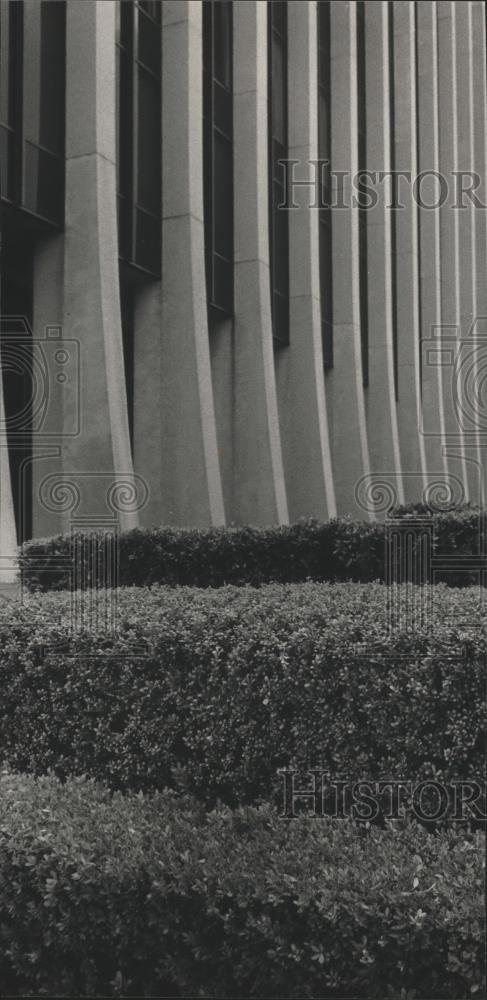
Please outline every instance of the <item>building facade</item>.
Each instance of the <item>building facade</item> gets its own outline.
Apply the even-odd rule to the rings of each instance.
[[[482,499],[487,415],[482,398],[487,347],[486,182],[486,39],[484,2],[287,0],[1,0],[1,248],[0,557],[9,562],[17,541],[92,526],[266,524],[346,513],[369,518],[381,517],[394,501]]]

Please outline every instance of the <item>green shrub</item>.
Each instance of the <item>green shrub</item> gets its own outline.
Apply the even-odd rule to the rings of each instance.
[[[469,501],[459,505],[454,501],[442,503],[441,505],[436,506],[423,501],[418,501],[401,504],[394,507],[388,512],[388,516],[393,517],[403,517],[407,516],[418,517],[444,515],[444,514],[460,516],[474,514],[479,515],[480,509],[474,504]]]
[[[244,585],[260,585],[267,582],[340,581],[348,580],[364,582],[384,579],[386,572],[386,529],[383,523],[370,523],[341,518],[322,523],[311,521],[281,527],[189,529],[160,528],[152,530],[135,530],[117,535],[114,541],[118,562],[118,584],[125,586],[143,586],[155,584],[217,587],[227,584]],[[57,590],[106,585],[104,550],[106,535],[94,533],[87,545],[82,534],[27,542],[20,551],[20,564],[23,583],[30,590]],[[480,537],[484,530],[484,518],[476,508],[466,507],[460,510],[432,514],[429,520],[434,531],[433,550],[436,555],[455,558],[468,556],[480,559]],[[436,568],[433,582],[444,582],[458,587],[477,582],[479,573],[474,566],[454,564],[446,568]],[[396,516],[425,514],[422,508],[397,508]]]
[[[0,608],[0,754],[16,770],[43,773],[52,768],[58,775],[87,774],[120,789],[160,789],[178,780],[211,803],[219,798],[231,805],[271,799],[282,793],[277,768],[317,766],[348,779],[390,777],[412,781],[435,774],[440,778],[482,780],[484,774],[485,722],[485,642],[478,591],[438,587],[398,592],[394,597],[423,602],[425,622],[412,629],[390,626],[391,591],[381,585],[311,584],[210,590],[162,588],[121,590],[113,593],[56,594],[32,596],[24,603]],[[113,629],[107,632],[108,611],[116,618]]]
[[[283,823],[270,806],[205,813],[198,807],[167,794],[153,797],[113,795],[82,779],[61,785],[52,777],[40,778],[2,774],[0,786],[0,991],[8,996],[135,996],[266,997],[455,998],[481,996],[484,972],[482,845],[479,834],[468,837],[452,830],[431,837],[413,824],[395,823],[385,830],[359,830],[351,824],[305,818]]]

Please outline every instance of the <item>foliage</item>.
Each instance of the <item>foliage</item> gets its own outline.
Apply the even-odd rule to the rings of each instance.
[[[207,814],[196,804],[167,793],[153,797],[113,795],[85,779],[72,780],[62,785],[50,775],[41,779],[4,773],[0,778],[0,984],[1,995],[44,996],[341,997],[454,998],[481,996],[484,971],[482,844],[479,834],[468,837],[451,830],[431,837],[413,824],[397,823],[384,830],[360,830],[350,824],[304,817],[285,823],[270,806],[232,810],[222,807]]]
[[[390,555],[387,540],[391,522],[369,522],[340,518],[324,522],[304,521],[288,526],[263,528],[251,527],[195,529],[160,528],[122,532],[113,539],[118,559],[117,584],[125,586],[146,586],[155,584],[218,587],[228,584],[257,586],[267,582],[342,581],[348,580],[362,582],[385,580]],[[81,533],[26,542],[19,553],[23,584],[30,590],[58,590],[107,585],[104,552],[107,535],[95,533],[85,538]],[[445,582],[454,587],[478,582],[479,570],[460,564],[464,556],[481,557],[481,540],[485,533],[484,514],[469,505],[453,511],[427,513],[422,505],[411,505],[391,512],[394,518],[425,516],[432,530],[432,554],[453,559],[453,565],[435,570],[435,576],[428,582]],[[420,545],[419,532],[412,548]]]
[[[281,794],[280,767],[318,767],[348,779],[388,777],[413,781],[435,774],[438,780],[466,779],[483,780],[485,744],[485,643],[479,594],[474,588],[458,590],[441,586],[393,591],[378,585],[308,584],[210,590],[179,588],[123,589],[113,592],[37,595],[0,609],[0,747],[2,758],[16,770],[40,773],[53,769],[60,776],[87,774],[117,789],[160,789],[183,782],[194,793],[212,803],[219,799],[233,805],[274,799]],[[399,620],[392,628],[392,601],[420,607],[425,620],[414,628]]]

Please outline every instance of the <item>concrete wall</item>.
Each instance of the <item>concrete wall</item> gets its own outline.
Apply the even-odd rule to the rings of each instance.
[[[476,317],[486,315],[486,214],[469,203],[464,211],[418,208],[408,183],[401,186],[402,211],[389,211],[390,185],[378,186],[379,201],[367,215],[369,382],[364,388],[361,364],[358,205],[333,210],[333,368],[324,373],[321,337],[318,216],[305,185],[296,190],[298,207],[290,211],[290,344],[274,351],[270,302],[267,146],[267,5],[261,0],[234,0],[234,197],[235,317],[208,324],[205,281],[202,128],[202,7],[197,0],[163,0],[162,276],[136,293],[134,344],[134,450],[129,441],[118,280],[115,123],[115,6],[112,0],[68,0],[67,9],[66,232],[39,244],[35,259],[34,326],[38,338],[53,328],[79,347],[79,396],[52,383],[50,418],[55,434],[38,433],[34,446],[34,534],[42,535],[87,525],[281,523],[312,515],[323,519],[338,513],[374,518],[382,516],[392,501],[417,500],[429,489],[437,496],[480,497],[483,487],[481,428],[459,426],[458,407],[469,388],[461,381],[456,395],[451,364],[437,364],[443,348],[453,358]],[[485,201],[485,13],[484,4],[396,0],[392,14],[383,0],[369,0],[365,7],[367,164],[370,170],[435,171],[477,171],[483,179],[477,194]],[[295,176],[305,181],[318,154],[317,0],[290,0],[288,54],[289,156],[299,162]],[[332,167],[350,177],[357,171],[357,4],[331,2],[331,97]],[[1,469],[1,550],[7,552],[13,536],[7,457],[3,447]],[[473,351],[474,382],[483,376],[482,350]],[[431,179],[421,187],[424,201],[434,199],[437,189]],[[78,406],[79,428],[73,431]]]

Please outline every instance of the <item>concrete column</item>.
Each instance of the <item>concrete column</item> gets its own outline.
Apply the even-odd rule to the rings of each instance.
[[[460,265],[459,242],[459,214],[452,206],[454,196],[452,178],[458,169],[459,148],[458,143],[458,102],[456,69],[457,51],[455,9],[456,3],[446,1],[437,5],[439,124],[439,168],[442,178],[443,189],[441,196],[442,204],[440,208],[440,255],[442,335],[445,352],[457,351],[460,332]],[[455,402],[454,365],[444,366],[442,385],[447,456],[450,475],[456,477],[457,483],[456,496],[462,482],[466,499],[470,494],[468,473],[458,412]]]
[[[316,200],[317,190],[310,161],[318,159],[318,139],[317,116],[318,94],[317,39],[317,2],[303,3],[298,0],[291,0],[288,4],[288,56],[289,158],[297,161],[294,178],[306,181],[311,178],[311,186],[294,188],[294,201],[299,207],[289,212],[290,266],[290,342],[287,348],[276,352],[276,373],[281,431],[290,517],[294,520],[311,515],[323,518],[335,515],[336,510],[326,407],[320,310],[319,254],[319,219],[317,207],[310,207]]]
[[[475,314],[479,321],[476,334],[478,338],[483,334],[478,354],[477,386],[482,381],[487,370],[487,210],[487,94],[486,39],[486,8],[483,0],[473,0],[471,7],[472,24],[471,33],[471,87],[473,114],[474,159],[475,169],[481,179],[477,194],[484,207],[476,207],[474,217],[475,261]],[[487,492],[486,473],[485,469],[487,452],[487,416],[485,412],[485,390],[483,394],[484,408],[478,423],[478,437],[475,458],[476,466],[481,476],[481,487],[478,499],[481,505],[485,507]]]
[[[147,527],[155,527],[171,521],[170,513],[163,504],[163,491],[165,456],[165,435],[161,412],[161,399],[164,366],[162,312],[162,286],[160,282],[152,282],[136,288],[134,298],[134,317],[133,384],[133,456],[135,472],[143,478],[149,487],[148,501],[140,513],[141,524]]]
[[[458,112],[458,149],[457,170],[465,174],[464,184],[459,177],[455,196],[460,207],[455,210],[459,235],[459,322],[462,356],[457,391],[472,403],[475,398],[475,390],[485,373],[487,347],[474,342],[470,351],[468,344],[475,317],[487,315],[486,209],[476,208],[468,194],[461,195],[461,187],[470,187],[469,174],[478,173],[481,183],[474,196],[487,203],[486,187],[485,66],[485,5],[470,2],[461,4],[453,3],[453,20],[456,36],[456,58],[455,62]],[[468,405],[460,417],[469,474],[471,499],[478,501],[484,488],[484,475],[481,448],[481,440],[487,429],[487,422],[484,415]]]
[[[139,439],[137,468],[149,468],[152,447],[162,456],[160,470],[156,475],[157,488],[160,492],[159,506],[152,504],[154,512],[160,511],[160,520],[179,525],[199,525],[224,524],[225,517],[218,454],[209,350],[205,279],[202,160],[202,5],[194,0],[163,0],[163,215],[162,326],[158,335],[155,319],[152,336],[148,330],[145,339],[147,352],[144,363],[139,356],[138,367],[147,374],[146,398],[151,400],[155,431],[151,434],[145,450],[141,452]]]
[[[79,345],[80,363],[72,393],[65,397],[63,416],[63,490],[55,478],[43,483],[44,502],[61,513],[64,525],[72,524],[74,515],[95,526],[108,517],[112,523],[114,511],[121,529],[137,525],[137,489],[133,475],[128,426],[122,343],[118,275],[115,122],[115,4],[110,0],[103,2],[67,0],[66,74],[66,218],[64,272],[64,338]],[[75,432],[79,410],[79,431]]]
[[[263,524],[287,522],[288,516],[278,417],[272,338],[269,267],[267,114],[267,4],[257,0],[235,0],[233,7],[234,53],[234,270],[235,308],[234,336],[224,344],[220,330],[219,342],[214,349],[213,379],[222,379],[226,370],[231,401],[226,407],[220,398],[219,412],[231,415],[231,432],[220,440],[232,443],[231,480],[226,483],[226,504],[229,521]]]
[[[366,396],[366,406],[371,475],[385,489],[386,483],[396,502],[404,502],[394,371],[394,345],[393,281],[391,193],[392,189],[391,178],[387,176],[391,169],[391,106],[389,52],[389,6],[381,0],[371,0],[365,5],[366,95],[366,140],[368,169],[383,170],[386,176],[383,183],[377,186],[378,201],[366,211],[367,237],[369,339],[369,381]]]
[[[333,208],[333,304],[334,366],[326,378],[326,395],[332,446],[333,468],[337,507],[339,514],[351,513],[363,518],[365,510],[356,501],[356,489],[360,481],[370,473],[361,357],[358,208],[351,203],[350,177],[356,175],[358,168],[356,27],[356,3],[331,2],[332,147],[334,172],[341,171],[344,176],[344,208]]]
[[[237,388],[235,365],[235,328],[234,317],[213,313],[209,319],[209,340],[219,460],[226,517],[229,524],[238,521],[238,496],[234,495],[236,483],[235,468],[235,393]]]
[[[416,4],[417,32],[418,137],[419,149],[418,164],[419,174],[425,174],[420,184],[416,182],[416,196],[419,200],[420,296],[422,359],[422,399],[428,486],[441,479],[444,484],[448,479],[448,464],[445,452],[445,422],[442,369],[440,362],[441,339],[441,287],[439,181],[432,175],[439,173],[439,154],[437,13],[435,0],[425,0],[420,4]]]
[[[17,571],[17,537],[12,492],[11,476],[4,405],[2,368],[0,356],[0,593],[4,588],[8,590],[16,581]],[[0,267],[1,265],[2,243],[2,234],[0,228]]]
[[[395,212],[396,258],[396,331],[398,358],[398,397],[397,404],[399,436],[403,475],[404,498],[406,502],[418,501],[426,485],[425,439],[421,431],[422,427],[420,372],[421,361],[420,350],[419,255],[418,213],[410,182],[406,177],[400,185],[398,192],[398,202],[405,207]],[[396,0],[393,7],[394,111],[394,151],[395,169],[407,173],[412,180],[418,174],[417,145],[417,121],[415,7],[413,0]]]
[[[17,541],[15,520],[12,496],[9,457],[5,429],[5,418],[3,398],[3,390],[0,382],[0,421],[3,429],[0,434],[0,592],[5,585],[15,583],[17,572]]]
[[[487,271],[487,199],[487,74],[486,61],[487,57],[485,40],[486,34],[486,8],[483,0],[474,0],[471,4],[471,48],[470,73],[471,100],[473,115],[473,161],[480,180],[480,185],[477,191],[478,198],[485,208],[476,207],[474,219],[474,229],[476,253],[475,270],[475,311],[477,317],[487,317],[487,282],[485,278]],[[461,12],[457,11],[458,18]]]

